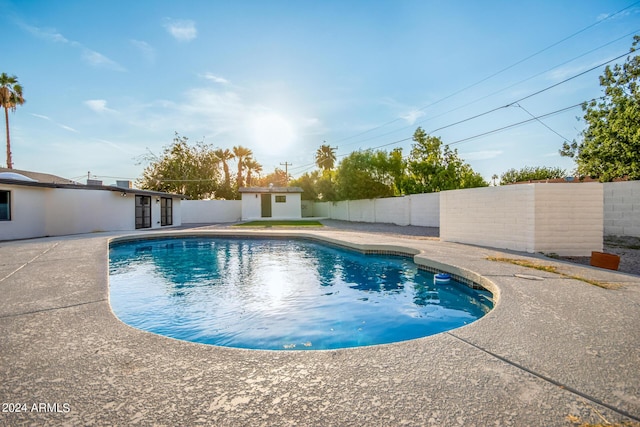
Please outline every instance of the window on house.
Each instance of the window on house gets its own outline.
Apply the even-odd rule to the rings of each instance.
[[[278,203],[286,203],[286,196],[284,195],[276,195],[275,198],[275,202]]]
[[[172,199],[163,197],[161,200],[161,226],[167,226],[173,224],[172,217]]]
[[[0,190],[0,221],[7,221],[11,220],[10,191],[4,191]]]

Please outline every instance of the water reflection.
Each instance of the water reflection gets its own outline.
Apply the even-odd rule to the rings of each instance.
[[[481,297],[480,293],[458,284],[434,286],[432,274],[418,269],[410,260],[398,257],[372,256],[306,241],[281,239],[270,240],[256,239],[189,238],[139,241],[113,245],[110,252],[111,299],[115,313],[124,321],[138,327],[182,339],[224,345],[253,348],[279,348],[304,343],[304,349],[349,347],[416,338],[460,326],[479,318],[491,309],[491,301]]]

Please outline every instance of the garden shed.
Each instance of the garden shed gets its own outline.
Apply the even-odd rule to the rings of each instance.
[[[279,220],[302,219],[302,212],[301,195],[303,191],[300,187],[281,187],[269,186],[267,187],[244,187],[239,190],[242,197],[242,220],[270,219]]]

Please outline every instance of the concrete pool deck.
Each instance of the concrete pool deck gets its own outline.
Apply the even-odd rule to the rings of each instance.
[[[232,349],[182,342],[138,330],[121,323],[112,313],[108,299],[108,242],[119,233],[101,233],[0,243],[0,425],[225,425],[394,426],[399,425],[476,426],[497,425],[574,425],[571,420],[594,423],[640,421],[640,277],[490,249],[443,242],[434,239],[333,229],[243,230],[220,227],[196,232],[240,235],[246,233],[298,235],[339,242],[356,247],[419,251],[430,265],[450,264],[450,271],[470,277],[481,276],[498,298],[494,311],[468,326],[432,336],[388,345],[326,351],[263,351]],[[605,289],[557,274],[486,260],[486,256],[518,257],[560,267],[563,272],[620,285],[619,289]],[[534,275],[544,280],[527,280],[513,274]],[[126,233],[146,238],[158,232]],[[184,233],[180,230],[161,232],[167,235]]]

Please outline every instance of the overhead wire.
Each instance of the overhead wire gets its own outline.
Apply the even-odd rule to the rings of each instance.
[[[513,68],[566,41],[602,23],[639,4],[639,0],[612,14],[608,14],[605,18],[599,20],[546,47],[508,66],[503,68],[480,80],[472,84],[462,88],[419,109],[416,111],[422,111],[428,108],[476,86],[508,70]],[[402,116],[390,121],[350,136],[336,140],[335,143],[339,143],[376,130],[402,120]],[[352,145],[355,143],[345,144]]]

